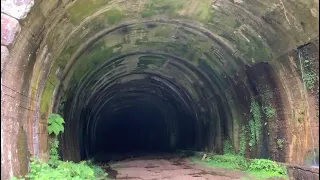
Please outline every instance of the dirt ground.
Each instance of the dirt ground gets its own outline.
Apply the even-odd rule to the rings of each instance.
[[[151,156],[146,156],[144,157],[131,158],[114,163],[109,166],[107,165],[103,167],[108,172],[111,179],[115,179],[134,180],[223,180],[240,179],[246,177],[248,177],[246,173],[239,171],[216,168],[212,168],[202,165],[190,162],[190,160],[186,157],[164,156],[159,157]]]

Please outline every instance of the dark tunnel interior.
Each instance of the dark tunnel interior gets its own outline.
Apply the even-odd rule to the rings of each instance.
[[[90,141],[93,145],[95,149],[92,153],[98,152],[127,153],[138,151],[169,151],[173,149],[172,142],[176,138],[180,138],[179,142],[176,146],[187,147],[192,140],[192,123],[194,119],[185,105],[175,99],[173,92],[167,92],[161,86],[157,88],[156,80],[148,79],[142,80],[130,81],[130,83],[124,84],[123,87],[115,87],[120,91],[118,95],[104,105],[101,109],[94,127],[93,132],[95,132],[94,141]],[[175,126],[179,127],[179,125],[183,125],[183,129],[177,129],[176,134],[169,134]],[[183,139],[184,135],[188,138]],[[125,89],[129,87],[129,91]]]

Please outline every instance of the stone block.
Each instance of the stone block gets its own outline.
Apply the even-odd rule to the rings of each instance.
[[[15,19],[5,14],[1,13],[1,45],[10,45],[14,40],[16,36],[16,34],[20,32],[21,28],[19,24],[18,20]]]
[[[9,57],[9,51],[6,46],[1,46],[1,73]]]
[[[34,4],[34,0],[1,0],[1,12],[5,13],[17,19],[22,19],[26,17],[28,13],[31,9]]]

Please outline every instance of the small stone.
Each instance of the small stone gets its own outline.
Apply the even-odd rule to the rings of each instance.
[[[15,37],[18,32],[20,32],[21,28],[18,21],[15,19],[9,16],[2,13],[1,14],[1,45],[7,45],[11,44],[14,40]]]
[[[9,56],[9,51],[6,46],[1,46],[1,73],[3,69],[5,64],[6,63]]]
[[[18,19],[22,19],[26,17],[28,13],[34,4],[34,0],[1,0],[1,12],[5,13],[13,17]]]

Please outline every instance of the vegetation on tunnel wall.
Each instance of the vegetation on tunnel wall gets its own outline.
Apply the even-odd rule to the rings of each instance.
[[[307,89],[310,90],[314,88],[317,76],[316,72],[314,70],[313,64],[312,60],[303,60],[303,80]]]
[[[51,179],[53,180],[64,179],[68,180],[75,179],[91,179],[102,180],[107,179],[107,173],[99,167],[95,165],[90,161],[83,161],[79,163],[75,163],[71,161],[61,161],[58,153],[59,143],[57,136],[64,131],[64,119],[58,114],[51,113],[49,117],[48,122],[48,133],[51,137],[50,142],[50,147],[49,151],[50,155],[48,162],[46,162],[36,157],[30,157],[30,165],[29,172],[24,178],[18,177],[12,177],[11,180],[26,180],[24,179],[37,180]]]
[[[253,99],[251,101],[250,111],[252,114],[252,119],[250,120],[249,121],[250,134],[250,138],[249,142],[250,150],[257,144],[260,143],[262,130],[262,125],[261,112],[261,108],[259,104]]]

